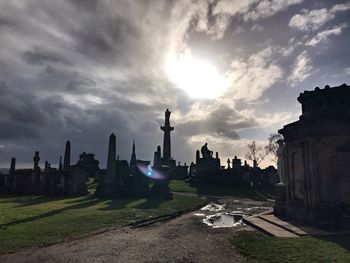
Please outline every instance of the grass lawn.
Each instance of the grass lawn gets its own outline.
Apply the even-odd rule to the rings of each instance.
[[[69,237],[73,237],[88,233],[101,228],[113,226],[121,226],[139,220],[170,213],[181,210],[193,208],[199,205],[204,204],[204,200],[197,197],[180,196],[175,194],[172,200],[162,201],[154,199],[115,199],[117,200],[97,198],[93,193],[94,189],[94,185],[90,183],[89,195],[81,197],[69,198],[63,198],[40,196],[0,196],[0,254],[28,247],[54,243]]]
[[[188,183],[182,180],[172,180],[169,182],[169,186],[171,190],[171,191],[178,192],[186,192],[197,193],[197,188],[193,187]]]
[[[256,200],[260,200],[263,201],[267,199],[274,199],[274,196],[264,193],[259,192],[253,189],[247,188],[235,188],[230,186],[218,185],[204,185],[195,187],[184,181],[180,180],[170,180],[169,186],[173,192],[188,192],[200,194],[204,195],[225,196],[232,196],[244,198],[248,198]]]
[[[232,238],[231,242],[235,249],[246,257],[249,262],[258,262],[281,263],[286,262],[290,263],[299,262],[307,263],[322,262],[350,262],[350,236],[338,236],[317,238],[313,237],[286,238],[282,238],[266,236],[260,233],[246,231],[248,232],[237,232]]]

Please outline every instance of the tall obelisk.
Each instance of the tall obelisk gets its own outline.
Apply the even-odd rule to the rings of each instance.
[[[135,167],[136,165],[137,160],[136,157],[135,141],[133,141],[132,150],[131,158],[130,163],[130,167]]]
[[[163,159],[166,163],[167,162],[171,159],[171,141],[170,132],[175,128],[170,126],[170,115],[171,113],[168,108],[165,112],[165,122],[164,126],[161,126],[161,130],[165,131],[164,132],[163,147]]]
[[[116,137],[114,133],[112,133],[109,138],[108,154],[107,163],[107,181],[110,183],[114,181],[114,178],[116,174]]]
[[[11,161],[10,169],[9,171],[9,175],[12,176],[15,174],[16,166],[16,158],[12,158]]]
[[[68,139],[65,146],[64,158],[63,169],[64,172],[68,172],[70,169],[70,161],[71,147],[70,142]]]

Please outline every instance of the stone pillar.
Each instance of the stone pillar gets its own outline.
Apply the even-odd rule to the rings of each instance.
[[[130,167],[135,167],[136,165],[136,152],[135,145],[135,141],[133,141],[132,150],[131,158],[130,163]]]
[[[63,167],[63,171],[66,172],[70,170],[70,159],[71,149],[70,142],[71,141],[67,140],[65,148],[64,159]]]
[[[114,133],[112,133],[109,138],[108,154],[107,163],[107,181],[110,182],[114,181],[114,178],[116,174],[116,137]]]
[[[196,164],[200,163],[199,162],[200,156],[200,152],[198,149],[196,152]]]
[[[63,193],[64,189],[65,189],[66,183],[65,177],[63,171],[62,156],[60,156],[59,159],[58,175],[58,179],[59,189],[60,187],[59,191]]]
[[[275,198],[274,215],[276,216],[283,217],[287,216],[287,186],[284,184],[280,183],[275,185]]]
[[[62,162],[62,156],[60,156],[59,159],[59,165],[58,170],[61,171],[62,171],[63,167]]]
[[[34,166],[34,171],[37,171],[39,167],[40,156],[39,155],[39,151],[36,151],[35,154],[34,158],[33,156]]]
[[[16,158],[12,158],[11,161],[9,173],[10,176],[11,174],[11,176],[15,174]]]
[[[16,186],[15,174],[16,170],[15,166],[16,164],[16,158],[12,158],[11,161],[9,173],[8,175],[5,175],[4,184],[6,189],[7,188],[9,191],[11,188]]]
[[[171,141],[170,132],[175,128],[170,126],[170,115],[171,113],[168,108],[165,112],[165,122],[164,126],[161,126],[161,130],[165,131],[164,132],[163,147],[163,158],[166,162],[167,161],[171,159]]]
[[[157,148],[157,151],[154,152],[154,161],[153,166],[157,168],[161,166],[161,148],[159,145]]]
[[[38,185],[40,182],[40,171],[39,162],[40,160],[39,151],[36,151],[34,156],[33,159],[34,164],[33,171],[33,181],[34,187],[38,186]]]

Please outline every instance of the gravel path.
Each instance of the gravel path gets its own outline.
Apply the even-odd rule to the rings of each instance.
[[[160,222],[149,226],[138,228],[132,228],[126,227],[110,231],[86,238],[63,243],[56,244],[48,247],[30,249],[11,254],[0,256],[0,262],[4,263],[25,262],[139,262],[175,262],[179,263],[202,262],[218,262],[222,263],[229,262],[245,262],[243,258],[232,250],[228,243],[228,239],[232,234],[235,229],[227,228],[213,229],[203,224],[198,216],[193,212],[171,220],[167,222]]]

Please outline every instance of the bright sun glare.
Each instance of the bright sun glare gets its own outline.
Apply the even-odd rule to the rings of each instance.
[[[228,83],[226,79],[222,76],[220,76],[216,68],[212,65],[203,60],[191,57],[191,54],[188,53],[184,55],[179,57],[174,56],[170,56],[167,61],[166,66],[166,71],[171,80],[174,82],[177,87],[183,89],[190,97],[195,98],[208,98],[210,99],[215,98],[223,94],[223,93],[228,87]]]

